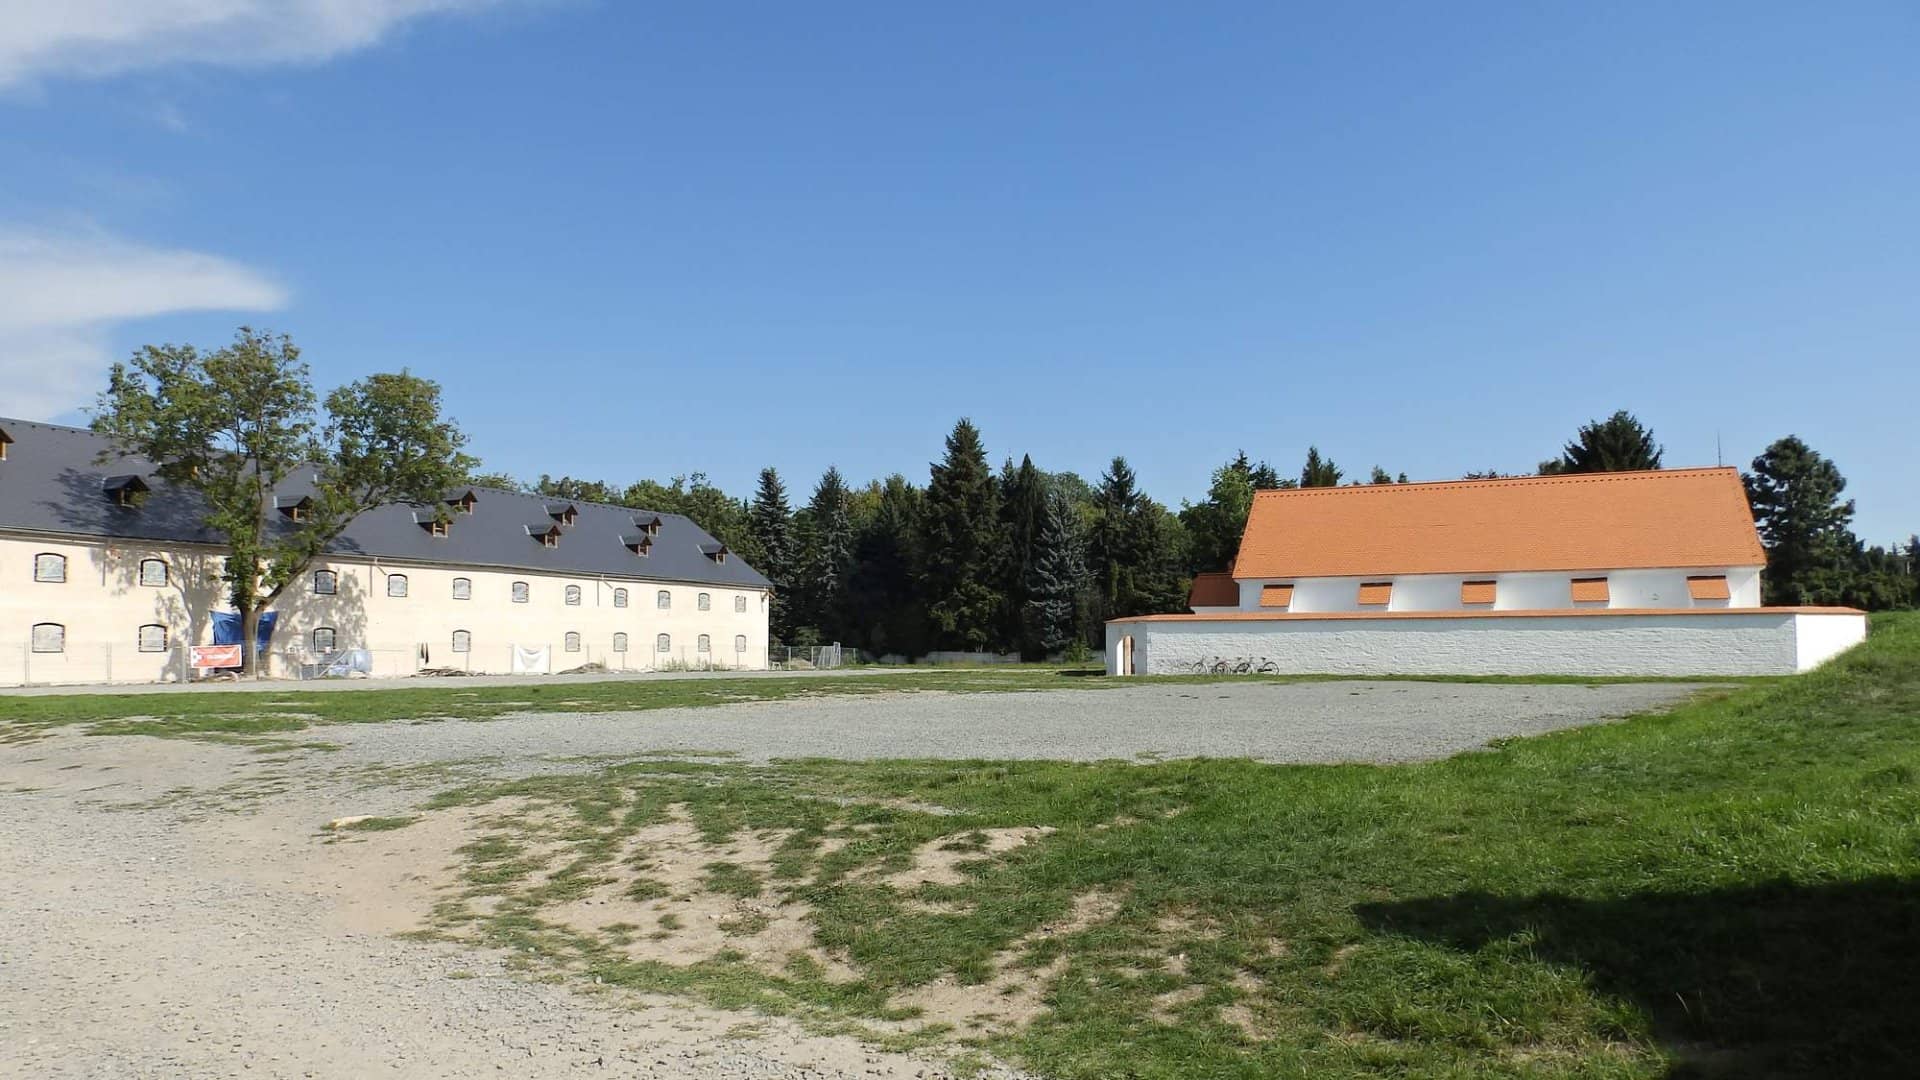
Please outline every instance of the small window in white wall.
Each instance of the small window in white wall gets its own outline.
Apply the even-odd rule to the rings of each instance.
[[[702,611],[711,611],[711,594],[704,592],[697,594],[697,610]]]
[[[629,593],[627,589],[623,588],[616,588],[613,592],[613,606],[616,608],[627,608],[629,603]]]
[[[567,632],[564,638],[564,650],[569,653],[576,653],[581,651],[582,645],[581,635],[577,632]]]
[[[746,595],[735,596],[734,603],[734,609],[736,613],[745,613],[748,609],[748,603]]]
[[[139,584],[146,587],[165,587],[168,583],[169,572],[167,563],[163,559],[151,558],[142,560],[139,566]]]
[[[324,654],[331,653],[335,650],[336,642],[336,632],[334,628],[328,627],[320,627],[313,630],[311,634],[311,644],[314,652]]]
[[[657,592],[656,601],[657,608],[661,610],[670,610],[672,603],[671,591],[662,589]]]
[[[388,597],[403,598],[408,595],[408,580],[405,574],[388,574],[387,579],[387,593]]]
[[[746,653],[748,646],[748,638],[744,635],[736,635],[734,642],[736,653]]]
[[[513,603],[529,603],[530,587],[526,581],[514,581],[511,587],[511,598]]]
[[[62,583],[66,581],[67,560],[65,556],[52,553],[43,553],[35,556],[34,569],[34,581],[46,583]]]
[[[705,634],[698,635],[696,648],[699,653],[706,654],[711,652],[711,640],[709,635]]]
[[[457,577],[452,580],[452,598],[456,600],[470,600],[472,595],[472,584],[471,579],[463,577]]]
[[[459,654],[469,653],[471,649],[471,633],[466,630],[455,630],[452,635],[451,647],[453,652]]]
[[[670,635],[665,633],[657,635],[656,644],[656,652],[663,654],[670,653],[672,648]]]
[[[55,623],[40,623],[33,626],[31,630],[31,650],[35,653],[64,653],[65,626]]]
[[[337,595],[337,573],[327,570],[319,570],[314,572],[312,580],[312,590],[315,595]]]
[[[564,591],[564,603],[568,606],[581,606],[583,596],[581,587],[577,585],[567,585]]]
[[[628,635],[623,632],[617,632],[613,635],[612,644],[612,651],[616,653],[626,653],[628,650]]]
[[[156,624],[147,624],[138,628],[138,651],[145,653],[158,653],[167,651],[168,631],[164,625]]]

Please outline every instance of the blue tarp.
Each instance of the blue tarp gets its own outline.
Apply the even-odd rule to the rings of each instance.
[[[242,639],[242,618],[239,612],[213,612],[212,617],[213,644],[218,645],[240,644]],[[263,655],[267,650],[278,613],[270,611],[262,614],[257,627],[256,651]]]

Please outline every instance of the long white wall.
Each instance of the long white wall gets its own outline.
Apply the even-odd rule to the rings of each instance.
[[[1510,610],[1550,610],[1574,608],[1758,608],[1761,601],[1759,567],[1647,569],[1543,573],[1537,572],[1282,579],[1240,579],[1240,611],[1261,611],[1262,587],[1273,583],[1294,585],[1290,613],[1303,613]],[[1574,604],[1570,598],[1573,577],[1608,577],[1610,600],[1604,604]],[[1694,601],[1689,597],[1688,576],[1725,574],[1731,599]],[[1463,606],[1460,585],[1468,581],[1495,580],[1497,597],[1491,608]],[[1358,604],[1359,586],[1366,581],[1392,581],[1391,602],[1383,609]]]
[[[287,674],[315,658],[315,629],[332,629],[335,649],[369,649],[376,675],[410,674],[424,666],[456,667],[488,674],[510,671],[514,646],[550,649],[550,670],[563,670],[593,661],[632,671],[682,667],[766,668],[768,656],[768,596],[764,589],[395,562],[335,560],[317,563],[274,604],[280,618],[269,647],[274,674]],[[186,673],[186,646],[211,642],[211,612],[230,609],[219,576],[221,560],[211,549],[188,546],[165,547],[10,535],[0,538],[0,684],[176,681]],[[45,622],[63,627],[60,652],[34,652],[31,628]],[[35,581],[35,558],[44,553],[66,558],[65,582]],[[165,584],[142,584],[141,563],[156,558],[167,566]],[[141,651],[141,626],[166,627],[164,649]],[[330,596],[314,593],[314,571],[334,572],[337,590]],[[389,596],[389,578],[405,575],[406,596]],[[454,599],[454,579],[470,581],[469,600]],[[466,631],[470,651],[454,653],[454,632]],[[513,602],[513,582],[527,583],[527,602]],[[617,589],[626,589],[627,607],[614,607]],[[579,604],[567,604],[569,585],[579,589]],[[616,651],[616,634],[625,634],[625,652]],[[577,635],[578,651],[568,651],[569,634]]]
[[[1724,613],[1646,613],[1436,617],[1232,618],[1185,617],[1114,621],[1107,625],[1107,653],[1110,675],[1130,652],[1135,674],[1180,674],[1208,668],[1218,660],[1268,662],[1284,674],[1408,674],[1745,675],[1788,674],[1809,669],[1865,639],[1866,616],[1856,613],[1818,613],[1763,609]]]

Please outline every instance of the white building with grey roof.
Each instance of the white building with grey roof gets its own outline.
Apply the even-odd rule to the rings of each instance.
[[[448,493],[446,511],[397,504],[362,514],[276,603],[266,652],[271,675],[353,668],[385,677],[450,666],[479,673],[569,669],[596,662],[617,670],[767,667],[770,582],[684,516],[475,487]],[[0,685],[176,681],[189,676],[189,646],[213,643],[217,616],[230,609],[220,577],[221,547],[204,523],[199,497],[160,478],[150,462],[114,453],[108,441],[84,429],[0,418]],[[299,476],[275,493],[274,507],[293,526],[309,504],[311,476]]]

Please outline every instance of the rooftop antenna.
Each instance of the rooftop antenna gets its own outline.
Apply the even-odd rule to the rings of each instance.
[[[1721,432],[1716,428],[1716,466],[1720,467],[1724,467],[1724,462],[1721,444]]]

